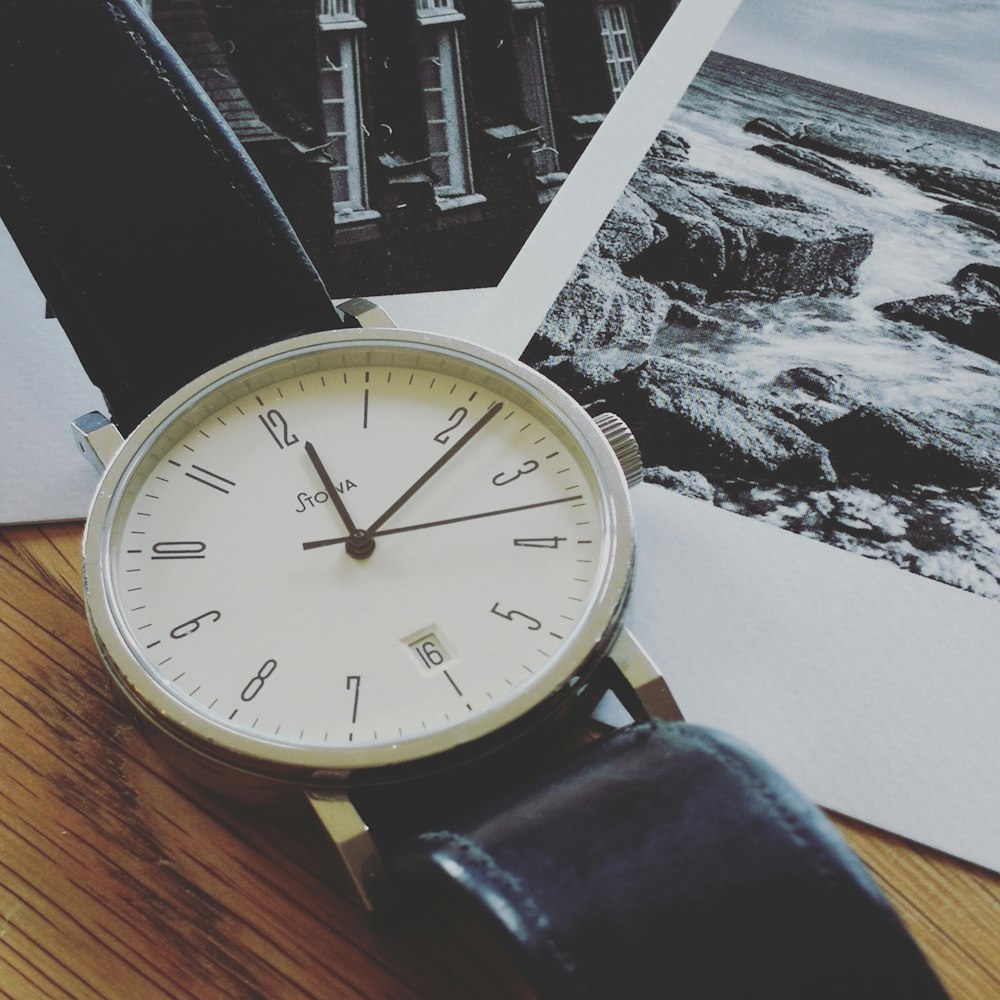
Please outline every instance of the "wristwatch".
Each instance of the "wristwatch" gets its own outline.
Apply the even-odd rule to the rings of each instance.
[[[591,415],[537,372],[483,347],[430,333],[395,329],[378,305],[360,298],[335,306],[259,175],[193,77],[132,0],[8,0],[0,9],[0,212],[91,378],[106,396],[110,417],[91,413],[74,424],[81,447],[103,470],[84,535],[85,599],[92,631],[116,692],[157,747],[179,768],[230,797],[277,802],[305,794],[330,834],[363,906],[398,913],[434,905],[464,927],[483,924],[502,942],[528,989],[550,997],[943,997],[941,986],[886,900],[819,811],[752,751],[723,733],[682,722],[666,684],[622,623],[635,565],[629,486],[642,477],[639,455],[628,429],[612,414]],[[586,720],[609,691],[634,715],[635,723],[602,736]]]

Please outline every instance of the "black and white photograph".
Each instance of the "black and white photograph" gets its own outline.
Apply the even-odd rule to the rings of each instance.
[[[277,197],[333,295],[343,297],[489,287],[497,283],[675,9],[679,0],[335,0],[256,0],[251,4],[202,0],[144,0],[147,11],[229,122]]]
[[[1000,600],[1000,119],[994,95],[1000,90],[1000,7],[971,0],[856,0],[835,4],[797,0],[744,0],[555,301],[523,356],[596,411],[610,408],[625,418],[640,440],[648,482],[988,599]]]
[[[596,135],[678,7],[678,0],[136,0],[181,58],[243,146],[278,201],[333,299],[394,297],[391,315],[400,323],[438,330],[463,319],[498,283]],[[83,517],[94,485],[66,433],[60,402],[69,398],[74,413],[104,405],[69,348],[6,230],[0,227],[0,348],[4,355],[0,388],[34,430],[31,437],[13,436],[0,453],[11,473],[0,485],[0,521],[6,523]],[[35,374],[42,363],[58,381],[56,391],[39,392]]]

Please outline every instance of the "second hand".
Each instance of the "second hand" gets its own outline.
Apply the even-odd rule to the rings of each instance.
[[[381,536],[418,530],[460,522],[483,518],[575,501],[582,499],[582,494],[568,497],[538,502],[501,509],[425,522],[419,524],[378,530],[371,532],[372,536]],[[351,536],[340,537],[306,542],[302,544],[303,550],[308,550],[345,543],[349,541]]]

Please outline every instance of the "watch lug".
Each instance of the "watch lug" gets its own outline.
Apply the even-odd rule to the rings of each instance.
[[[618,678],[612,680],[612,690],[624,707],[636,721],[645,721],[655,718],[670,721],[683,721],[683,715],[668,685],[648,655],[628,629],[623,629],[610,651],[609,657],[617,667]]]
[[[385,881],[385,870],[378,850],[366,824],[345,793],[308,791],[306,795],[326,831],[333,841],[349,879],[357,900],[367,911],[374,912],[379,885]]]
[[[71,425],[74,438],[81,451],[98,471],[102,472],[110,463],[113,457],[123,443],[124,438],[115,425],[104,415],[96,411],[92,411],[77,418]]]
[[[384,310],[374,302],[364,298],[354,298],[340,303],[336,306],[339,310],[356,319],[362,328],[394,329],[398,327]]]

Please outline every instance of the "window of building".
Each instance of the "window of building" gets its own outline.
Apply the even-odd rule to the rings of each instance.
[[[418,13],[455,12],[455,7],[454,0],[416,0],[416,5]]]
[[[598,7],[602,39],[614,100],[618,99],[636,70],[638,63],[634,41],[625,5],[620,3],[606,3]]]
[[[548,80],[545,65],[542,28],[540,14],[543,5],[535,0],[510,0],[515,13],[513,20],[513,39],[521,96],[521,105],[526,118],[539,127],[538,143],[533,153],[537,175],[546,175],[559,171],[558,156],[555,144]]]
[[[319,18],[322,29],[362,29],[366,27],[365,22],[360,19],[357,0],[319,0]]]
[[[428,146],[436,193],[441,197],[455,197],[471,193],[473,189],[458,32],[454,24],[421,19],[418,34],[419,79],[427,125]],[[418,13],[429,10],[454,12],[452,0],[416,0]]]
[[[322,56],[320,64],[320,85],[326,135],[328,139],[327,153],[333,162],[330,169],[335,216],[343,216],[364,211],[368,208],[368,191],[365,155],[359,55],[359,35],[356,29],[365,25],[357,19],[354,0],[323,0],[322,8],[329,12],[322,17],[337,18],[332,23],[322,20]]]
[[[356,0],[320,0],[319,5],[319,9],[320,17],[339,18],[344,19],[349,18],[353,20],[357,18]]]

